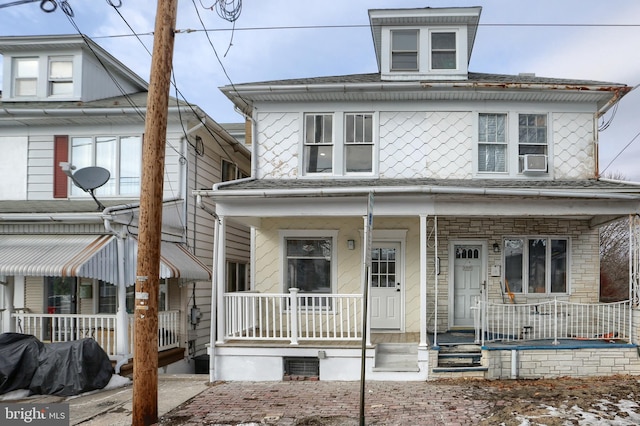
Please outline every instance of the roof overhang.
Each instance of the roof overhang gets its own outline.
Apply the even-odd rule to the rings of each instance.
[[[251,84],[221,87],[222,92],[244,112],[250,115],[253,104],[265,102],[332,102],[336,101],[367,102],[378,101],[385,102],[408,101],[480,101],[549,102],[577,102],[594,104],[600,114],[605,112],[633,88],[623,85],[582,85],[542,83],[513,83],[497,81],[446,81],[441,82],[431,81],[382,81],[376,82],[305,84]]]

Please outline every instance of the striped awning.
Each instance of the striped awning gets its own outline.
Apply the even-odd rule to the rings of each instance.
[[[112,235],[0,235],[0,275],[83,277],[97,279],[114,284],[118,282],[118,260],[116,238]],[[212,274],[211,270],[180,244],[162,241],[159,278],[177,278],[182,280],[205,281],[211,280]],[[125,285],[135,285],[135,277],[137,257],[137,241],[130,237],[125,244]]]
[[[1,235],[0,240],[0,275],[83,277],[100,279],[109,282],[117,282],[117,269],[114,262],[117,258],[115,238],[111,235]]]

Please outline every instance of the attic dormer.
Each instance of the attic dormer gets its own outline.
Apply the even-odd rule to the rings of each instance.
[[[468,67],[482,7],[460,8],[383,9],[370,10],[369,14],[378,65],[382,80],[467,80]]]
[[[14,36],[0,37],[0,52],[3,56],[2,102],[49,102],[76,101],[84,102],[145,91],[147,87],[147,83],[92,41],[79,35],[57,35],[53,36]]]

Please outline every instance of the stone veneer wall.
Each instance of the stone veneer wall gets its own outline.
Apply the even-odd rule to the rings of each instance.
[[[640,375],[640,360],[637,347],[632,345],[620,345],[620,347],[606,347],[573,349],[537,349],[517,350],[517,378],[526,379],[565,377],[609,376],[619,374]],[[489,368],[486,378],[491,379],[510,379],[512,374],[512,350],[483,350],[483,364]]]

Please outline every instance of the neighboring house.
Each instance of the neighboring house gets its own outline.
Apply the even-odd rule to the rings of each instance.
[[[539,77],[531,74],[503,75],[471,72],[467,69],[480,19],[480,7],[371,10],[369,14],[378,66],[378,73],[235,84],[221,89],[252,122],[253,172],[249,179],[215,185],[213,189],[196,193],[215,202],[220,221],[215,253],[218,272],[223,268],[225,228],[238,221],[252,227],[251,292],[230,292],[223,273],[214,274],[217,293],[214,345],[211,349],[210,380],[280,380],[296,376],[319,376],[320,380],[359,380],[365,286],[370,280],[367,326],[364,335],[367,380],[422,380],[454,375],[494,378],[640,373],[637,347],[636,292],[638,288],[637,247],[634,262],[633,300],[611,305],[599,305],[599,225],[640,212],[640,186],[598,179],[598,119],[632,89],[624,84]],[[634,244],[638,247],[636,218]]]
[[[148,87],[146,82],[91,40],[78,35],[0,37],[4,68],[0,112],[0,174],[0,286],[1,330],[33,334],[44,341],[62,341],[86,337],[94,337],[117,365],[117,371],[131,360],[133,348],[132,306],[135,286],[142,148]],[[166,371],[194,371],[193,357],[206,354],[210,326],[211,278],[214,221],[210,206],[198,202],[191,192],[224,180],[245,176],[250,169],[250,153],[197,106],[170,98],[168,109],[162,223],[159,316],[159,366],[171,365]],[[242,280],[249,261],[249,229],[240,227],[232,231],[226,258],[236,280]],[[111,172],[108,182],[95,190],[96,202],[63,171],[67,162],[73,173],[96,172],[98,166]]]

